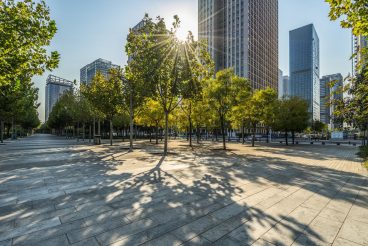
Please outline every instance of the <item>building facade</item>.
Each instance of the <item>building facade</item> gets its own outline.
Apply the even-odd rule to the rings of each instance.
[[[73,90],[73,82],[67,80],[53,75],[49,75],[46,82],[45,95],[45,121],[47,121],[52,110],[52,109],[56,103],[65,91],[72,90]]]
[[[277,90],[278,86],[278,0],[198,0],[199,32],[198,36],[200,40],[206,40],[208,44],[208,48],[211,55],[215,62],[215,67],[216,71],[226,68],[233,68],[236,74],[241,77],[245,77],[249,79],[253,89],[260,89],[269,87]]]
[[[356,74],[357,70],[356,72],[357,65],[361,63],[363,58],[362,49],[367,49],[368,47],[368,37],[362,36],[354,36],[353,34],[353,53],[356,53],[356,55],[353,60],[353,74]]]
[[[89,64],[80,69],[80,80],[81,84],[87,84],[91,83],[92,79],[96,76],[97,72],[99,72],[105,76],[106,77],[107,77],[110,69],[115,68],[119,68],[119,66],[117,65],[112,64],[112,62],[100,58]]]
[[[284,90],[283,77],[283,71],[279,69],[279,73],[278,88],[278,97],[279,99],[283,98],[284,94]]]
[[[309,110],[312,120],[320,120],[320,69],[319,46],[319,39],[313,24],[311,24],[306,26],[290,31],[289,38],[290,60],[289,58],[290,66],[290,96],[296,96],[306,100],[309,104]]]
[[[289,76],[283,76],[283,97],[287,97],[290,96],[290,80]]]
[[[330,103],[332,100],[343,99],[343,93],[340,89],[343,85],[343,76],[340,73],[336,74],[323,76],[320,82],[320,118],[321,122],[325,123],[330,126],[328,127],[333,130],[337,128],[342,127],[339,124],[333,121],[334,105]]]

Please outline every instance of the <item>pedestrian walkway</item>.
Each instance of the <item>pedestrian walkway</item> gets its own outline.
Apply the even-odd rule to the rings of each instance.
[[[346,146],[315,146],[303,145],[295,146],[265,145],[252,148],[248,145],[230,144],[227,152],[218,150],[219,146],[206,145],[192,149],[183,141],[170,142],[170,154],[166,159],[160,156],[162,146],[141,142],[137,144],[138,149],[131,153],[126,151],[127,143],[120,142],[111,147],[107,145],[96,146],[47,135],[36,135],[19,141],[0,146],[0,245],[205,245],[368,245],[368,175],[355,154],[357,148]]]

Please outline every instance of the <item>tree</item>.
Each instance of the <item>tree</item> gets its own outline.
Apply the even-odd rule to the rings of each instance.
[[[272,125],[273,129],[277,131],[283,131],[285,134],[286,145],[288,145],[288,132],[292,132],[292,137],[293,145],[295,142],[295,133],[300,132],[304,130],[308,127],[309,119],[310,117],[308,111],[308,103],[302,99],[297,97],[292,97],[290,98],[284,98],[277,103],[275,109],[275,119]]]
[[[18,85],[16,90],[11,86],[16,82],[13,82],[9,85],[1,87],[3,89],[0,94],[0,110],[1,132],[1,139],[3,139],[4,127],[4,122],[11,123],[13,131],[12,132],[12,137],[15,138],[15,131],[14,133],[16,123],[21,123],[22,120],[25,120],[26,115],[31,116],[31,114],[35,112],[39,105],[37,102],[38,98],[38,88],[34,87],[34,85],[29,78],[23,78],[21,83]]]
[[[343,28],[352,28],[354,35],[359,36],[359,35],[368,36],[368,4],[366,0],[347,0],[343,1],[339,0],[325,0],[330,6],[330,11],[329,15],[330,19],[334,21],[339,20]]]
[[[361,62],[357,64],[356,70],[359,73],[354,77],[350,77],[346,86],[342,86],[341,91],[348,93],[350,97],[334,99],[332,103],[335,107],[333,118],[335,122],[345,122],[363,131],[365,136],[368,129],[368,100],[367,102],[368,94],[368,47],[363,48],[361,47],[353,57],[359,55],[362,57]],[[326,0],[330,5],[330,19],[334,21],[340,20],[342,28],[351,28],[355,36],[368,36],[368,4],[366,0],[348,0],[344,1],[334,0]],[[366,139],[364,136],[363,144],[366,144]]]
[[[269,127],[273,124],[275,116],[275,104],[277,100],[277,93],[274,89],[267,88],[267,89],[255,91],[250,99],[246,104],[247,110],[244,112],[246,117],[250,123],[252,130],[252,147],[256,146],[255,145],[255,135],[257,126],[263,124],[267,128],[267,132],[269,132]]]
[[[158,144],[158,135],[159,127],[162,127],[163,125],[164,112],[162,108],[160,103],[158,101],[148,97],[142,107],[142,110],[139,118],[139,122],[143,125],[145,125],[151,128],[154,127],[155,131],[155,136],[156,144]]]
[[[18,1],[10,0],[4,0],[0,2],[0,56],[0,86],[12,85],[18,87],[22,77],[32,78],[35,75],[42,75],[45,70],[51,70],[57,67],[59,60],[59,54],[54,50],[49,56],[45,47],[49,46],[51,40],[56,33],[57,29],[55,21],[50,19],[50,12],[44,1],[35,3],[31,0]]]
[[[313,121],[312,124],[312,130],[315,132],[320,133],[327,128],[327,125],[322,122],[318,120],[317,121]]]
[[[335,109],[332,117],[335,122],[345,122],[354,127],[359,128],[363,132],[366,138],[366,132],[368,129],[368,71],[368,66],[365,66],[354,78],[350,78],[349,83],[345,86],[336,91],[335,93],[339,93],[342,91],[347,93],[351,96],[343,98],[337,97],[330,102],[334,105]],[[363,143],[365,146],[366,142],[364,137]]]
[[[98,111],[103,112],[110,124],[110,145],[112,145],[113,133],[113,123],[114,116],[122,110],[123,100],[123,90],[122,92],[123,87],[121,79],[122,78],[121,69],[111,69],[109,72],[108,78],[105,78],[101,73],[97,73],[93,79],[90,85],[86,86],[82,94],[91,102],[92,106],[98,110]]]
[[[47,122],[47,126],[54,129],[58,130],[59,134],[61,134],[64,129],[72,124],[73,124],[75,115],[74,114],[74,110],[76,107],[75,98],[73,93],[74,92],[70,90],[63,93],[63,94],[59,99],[54,106],[51,111]]]
[[[216,73],[216,78],[208,80],[205,86],[204,91],[204,96],[208,102],[211,107],[216,111],[220,124],[223,143],[223,149],[226,150],[226,146],[225,125],[229,123],[231,110],[235,106],[237,106],[239,100],[242,100],[244,96],[243,94],[249,94],[250,89],[248,81],[235,75],[233,69],[225,69],[220,71]]]
[[[82,123],[82,128],[83,130],[82,135],[83,141],[85,138],[85,129],[86,123],[91,122],[93,119],[94,114],[93,113],[93,109],[91,103],[81,92],[82,91],[76,91],[75,94],[75,104],[76,106],[74,110],[74,118],[76,122],[78,125],[78,130],[79,128],[79,123]]]
[[[180,25],[180,21],[178,16],[174,16],[174,22],[170,30],[167,29],[165,22],[163,18],[157,17],[156,23],[146,15],[144,19],[144,28],[138,33],[131,32],[130,39],[128,39],[127,52],[132,59],[128,66],[129,78],[133,77],[136,82],[145,83],[144,88],[150,91],[145,95],[157,99],[164,111],[165,125],[164,129],[165,133],[164,150],[164,155],[167,155],[168,150],[169,118],[170,115],[180,103],[188,84],[190,84],[195,78],[206,77],[210,70],[210,64],[206,64],[205,53],[207,58],[207,48],[195,41],[189,35],[187,41],[183,42],[179,41],[176,36],[176,32]]]

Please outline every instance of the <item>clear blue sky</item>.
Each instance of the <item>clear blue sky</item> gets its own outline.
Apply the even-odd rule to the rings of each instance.
[[[79,79],[79,72],[80,68],[98,58],[103,58],[109,60],[118,65],[125,65],[127,58],[124,51],[125,40],[129,29],[142,19],[146,12],[153,17],[159,15],[165,18],[171,24],[173,14],[178,14],[182,21],[182,33],[191,30],[197,35],[197,0],[107,0],[46,0],[47,4],[50,5],[52,18],[56,20],[58,28],[58,32],[53,40],[50,50],[57,50],[61,55],[61,60],[58,68],[51,73],[69,80]],[[328,18],[328,5],[322,0],[279,0],[279,67],[288,76],[288,69],[289,52],[288,45],[289,31],[304,25],[312,23],[314,24],[320,39],[321,76],[334,73],[342,73],[345,77],[351,70],[351,63],[349,59],[351,52],[351,36],[350,31],[341,29],[338,22],[330,22]],[[46,77],[50,73],[46,72],[44,76],[34,78],[35,85],[40,88],[39,100],[41,104],[39,111],[41,120],[44,121],[44,100]]]

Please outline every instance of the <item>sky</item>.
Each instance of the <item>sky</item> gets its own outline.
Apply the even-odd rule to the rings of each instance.
[[[57,50],[61,56],[59,67],[51,72],[47,72],[42,76],[36,77],[32,80],[39,89],[39,101],[41,105],[39,109],[40,120],[44,121],[45,106],[44,108],[46,78],[50,73],[72,81],[75,79],[79,82],[79,72],[82,67],[99,58],[105,59],[122,66],[126,64],[127,58],[124,48],[129,29],[139,22],[147,12],[151,17],[161,16],[165,18],[167,23],[171,23],[175,14],[179,15],[181,22],[181,36],[190,30],[197,36],[198,24],[198,0],[71,0],[45,0],[51,11],[51,16],[57,23],[58,30],[48,50]],[[351,63],[349,59],[351,55],[351,31],[341,28],[338,22],[331,22],[328,17],[329,5],[322,0],[279,0],[279,67],[286,76],[289,72],[289,31],[308,24],[313,23],[319,36],[320,43],[321,76],[340,72],[345,77],[351,70]]]

